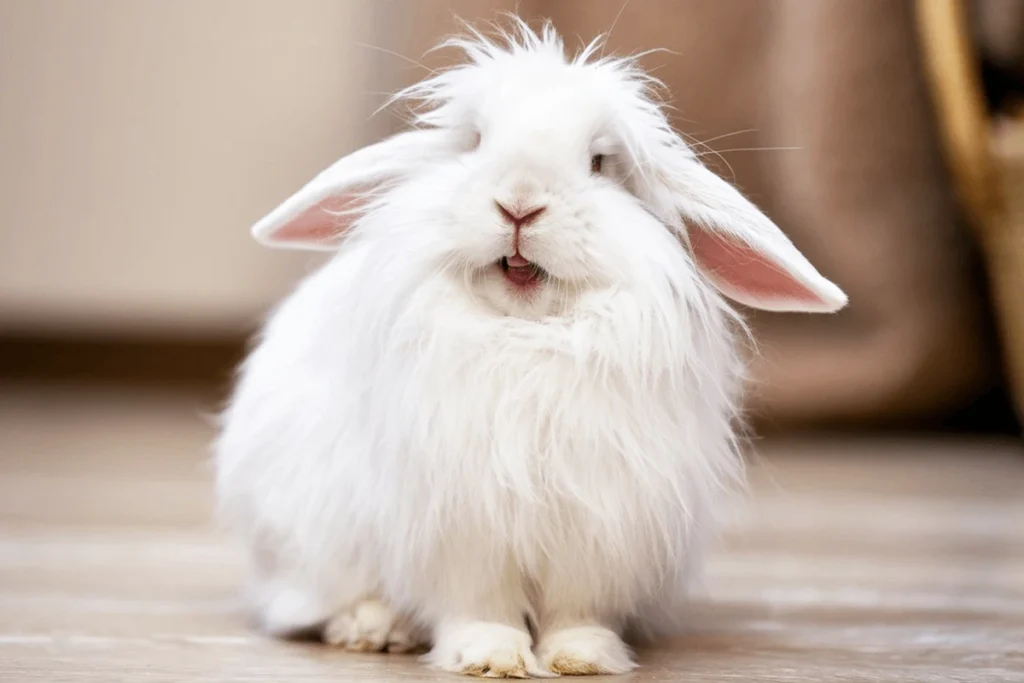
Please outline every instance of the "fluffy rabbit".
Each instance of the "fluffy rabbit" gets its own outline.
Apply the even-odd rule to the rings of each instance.
[[[350,154],[327,169],[252,228],[256,240],[271,246],[333,250],[336,254],[276,309],[243,368],[216,447],[218,498],[252,554],[251,598],[264,629],[277,635],[319,628],[326,641],[359,650],[401,650],[429,644],[428,663],[446,670],[495,678],[627,672],[636,665],[622,637],[626,629],[658,630],[671,624],[724,495],[742,476],[734,424],[743,371],[734,336],[743,327],[722,296],[762,310],[832,312],[846,304],[844,292],[820,275],[771,221],[701,162],[672,128],[652,95],[653,82],[632,59],[601,57],[597,41],[570,58],[550,25],[536,33],[521,23],[498,41],[477,34],[451,41],[468,58],[398,95],[417,104],[413,129]]]

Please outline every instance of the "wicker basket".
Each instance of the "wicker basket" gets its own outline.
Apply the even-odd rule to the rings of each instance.
[[[929,77],[940,135],[961,202],[967,211],[986,262],[1008,375],[1019,417],[1024,417],[1024,119],[1001,121],[994,126],[987,113],[978,74],[976,53],[971,44],[966,8],[959,0],[917,0],[917,15],[924,65]]]
[[[984,246],[1004,345],[1004,353],[1019,415],[1024,417],[1024,120],[1017,120],[998,127],[991,138],[995,174],[1002,200],[1002,211],[994,217],[987,229]]]

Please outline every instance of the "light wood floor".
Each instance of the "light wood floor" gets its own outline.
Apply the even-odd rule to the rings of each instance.
[[[642,669],[622,681],[1024,681],[1024,453],[1016,441],[876,439],[765,442],[753,473],[754,493],[709,566],[707,594],[694,609],[692,631],[659,649],[641,653]],[[413,657],[356,656],[318,646],[272,642],[251,631],[235,597],[241,566],[238,550],[211,526],[209,476],[202,462],[210,431],[201,413],[211,408],[189,397],[108,392],[7,390],[0,392],[0,681],[264,681],[461,680],[424,670]]]

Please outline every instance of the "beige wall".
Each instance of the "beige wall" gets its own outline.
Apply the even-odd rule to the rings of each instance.
[[[249,239],[248,226],[329,162],[374,135],[386,121],[367,122],[388,84],[378,73],[382,54],[357,44],[374,42],[389,20],[380,3],[361,0],[0,0],[0,328],[131,329],[140,326],[214,332],[246,329],[310,262],[310,256],[260,249]]]

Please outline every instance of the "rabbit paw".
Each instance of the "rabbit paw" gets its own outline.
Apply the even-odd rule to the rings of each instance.
[[[554,631],[544,636],[539,647],[539,656],[543,666],[557,674],[566,675],[584,675],[617,674],[625,673],[634,669],[636,665],[628,648],[618,635],[608,629],[598,626],[580,626]]]
[[[469,622],[446,628],[440,632],[434,647],[428,657],[428,662],[437,668],[456,673],[489,678],[507,678],[552,677],[551,673],[541,668],[531,650],[531,640],[529,634],[522,630],[504,624],[491,622]]]
[[[423,640],[412,625],[399,618],[387,604],[378,600],[371,599],[358,602],[348,611],[335,616],[325,624],[322,636],[325,643],[344,647],[347,650],[355,652],[390,652],[395,653],[408,652],[415,649],[423,644]]]

